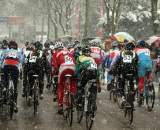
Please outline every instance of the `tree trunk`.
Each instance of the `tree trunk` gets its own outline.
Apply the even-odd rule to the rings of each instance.
[[[85,24],[84,28],[85,26],[84,31],[84,37],[87,37],[88,35],[89,21],[89,0],[85,0]]]
[[[54,27],[55,39],[59,38],[58,37],[58,28],[56,24],[57,22],[57,12],[55,10],[54,14],[55,12],[54,16],[55,14],[55,20]]]
[[[152,22],[153,30],[154,34],[157,34],[158,29],[158,25],[159,24],[155,23],[155,21],[156,20],[158,16],[157,15],[157,8],[158,0],[151,0],[151,8],[152,18]]]
[[[51,39],[50,38],[50,21],[51,13],[50,8],[50,4],[49,0],[47,0],[47,12],[48,10],[47,14],[48,12],[47,17],[48,17],[47,24],[47,40]]]
[[[45,18],[42,14],[42,21],[41,34],[41,41],[43,44],[43,40],[44,30],[44,18]]]

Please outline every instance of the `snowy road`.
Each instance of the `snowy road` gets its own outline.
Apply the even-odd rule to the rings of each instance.
[[[38,109],[38,113],[36,117],[34,117],[33,112],[33,107],[29,107],[26,105],[26,101],[21,96],[21,94],[19,94],[18,104],[19,106],[19,111],[18,113],[14,115],[14,119],[13,120],[9,120],[6,116],[1,113],[0,122],[0,130],[85,130],[85,122],[84,118],[82,122],[83,123],[79,124],[76,121],[76,111],[74,114],[74,119],[73,126],[69,127],[63,117],[57,114],[56,112],[57,108],[57,104],[52,102],[52,97],[51,92],[45,89],[45,91],[44,100],[41,101]],[[101,94],[98,95],[97,103],[98,107],[98,109],[94,125],[92,129],[93,130],[160,130],[160,105],[159,100],[156,100],[154,111],[150,112],[145,111],[145,107],[139,108],[135,105],[136,106],[136,110],[134,114],[134,124],[132,128],[128,126],[126,120],[124,119],[122,111],[118,108],[117,104],[113,103],[114,102],[109,101],[109,96],[105,89],[103,89]],[[20,81],[19,90],[22,90],[21,85],[22,87],[22,83]]]

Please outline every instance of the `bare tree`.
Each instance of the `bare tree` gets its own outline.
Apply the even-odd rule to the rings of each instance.
[[[54,12],[53,18],[52,21],[53,19],[55,26],[57,23],[57,25],[59,24],[62,30],[63,34],[67,34],[69,33],[69,29],[71,29],[70,23],[71,19],[74,2],[74,0],[56,0],[52,1],[50,0],[50,4],[52,9]],[[51,13],[53,13],[52,11]]]
[[[107,25],[105,27],[105,31],[109,33],[115,33],[115,32],[118,27],[119,20],[121,13],[122,9],[121,11],[121,7],[124,2],[124,0],[104,0],[106,10],[107,20]]]

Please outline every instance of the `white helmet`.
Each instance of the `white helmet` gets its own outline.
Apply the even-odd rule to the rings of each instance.
[[[64,47],[62,42],[61,41],[57,41],[59,42],[56,42],[54,48],[57,49],[63,49]]]

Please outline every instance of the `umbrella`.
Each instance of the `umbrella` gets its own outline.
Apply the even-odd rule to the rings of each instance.
[[[126,32],[119,32],[113,35],[113,38],[114,36],[116,40],[121,43],[124,43],[125,40],[130,41],[135,41],[135,40],[131,35]]]
[[[145,41],[150,45],[151,45],[156,42],[159,42],[160,44],[160,36],[153,36],[149,38],[149,40]]]

